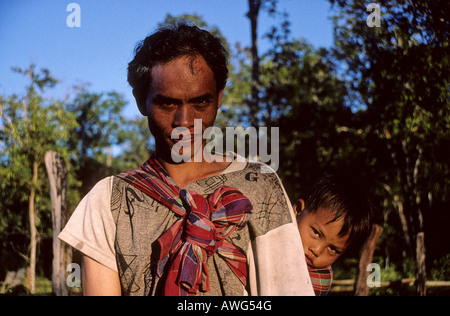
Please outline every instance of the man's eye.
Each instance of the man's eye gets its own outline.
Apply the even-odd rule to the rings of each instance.
[[[209,100],[205,99],[202,99],[198,100],[195,104],[195,106],[200,107],[204,107],[208,105],[209,104]]]
[[[176,100],[168,97],[160,96],[156,96],[152,101],[153,104],[160,107],[165,109],[169,109],[176,108],[179,104],[180,103]]]

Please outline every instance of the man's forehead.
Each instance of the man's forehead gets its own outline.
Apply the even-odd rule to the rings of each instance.
[[[212,76],[214,79],[214,74],[202,56],[183,56],[168,62],[164,63],[160,63],[152,67],[152,80],[159,79],[164,79],[166,80],[175,78],[177,79],[198,80],[198,77],[207,76],[205,77]]]
[[[151,90],[156,94],[160,93],[167,95],[177,94],[179,92],[187,93],[189,91],[194,94],[202,94],[204,91],[217,88],[216,87],[214,75],[212,71],[201,56],[195,57],[184,56],[167,63],[155,65],[152,70]]]

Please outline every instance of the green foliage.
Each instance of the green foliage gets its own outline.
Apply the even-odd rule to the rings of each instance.
[[[358,271],[358,263],[359,263],[358,259],[350,257],[342,257],[338,259],[338,261],[334,264],[333,265],[333,278],[337,280],[355,279],[357,275]]]
[[[385,1],[381,4],[381,27],[368,27],[366,23],[368,2],[360,1],[332,0],[337,13],[334,18],[336,46],[335,57],[342,62],[349,91],[346,102],[355,109],[359,109],[358,117],[361,125],[367,126],[367,133],[363,134],[363,144],[371,158],[371,176],[374,180],[377,203],[385,206],[384,212],[395,211],[403,220],[400,227],[403,231],[403,239],[414,242],[416,234],[425,229],[426,221],[437,216],[446,216],[437,211],[442,203],[448,203],[449,173],[448,154],[443,154],[450,143],[450,120],[449,86],[450,70],[448,49],[450,29],[447,21],[448,1]],[[415,245],[409,244],[406,248],[407,255],[414,257]]]
[[[78,203],[83,191],[89,183],[83,176],[86,166],[92,164],[93,159],[104,160],[96,164],[97,168],[88,172],[91,178],[106,176],[113,172],[105,166],[108,160],[105,156],[105,149],[123,142],[126,133],[120,128],[124,123],[121,112],[125,104],[122,96],[114,92],[106,93],[90,93],[83,89],[79,89],[72,103],[45,99],[45,90],[54,87],[57,82],[47,69],[37,70],[35,64],[26,69],[16,68],[12,70],[28,77],[30,82],[24,97],[14,95],[0,98],[0,228],[2,268],[0,274],[1,278],[7,269],[14,270],[26,264],[28,251],[26,245],[30,237],[28,218],[28,210],[31,197],[30,192],[35,189],[36,225],[39,240],[52,237],[52,225],[48,178],[44,163],[44,155],[49,150],[56,151],[64,157],[69,172],[68,183],[68,210],[73,210]],[[33,181],[33,166],[37,162],[37,182]],[[89,157],[91,164],[87,163]]]
[[[19,267],[29,264],[33,275],[35,270],[35,262],[34,258],[37,241],[52,234],[51,212],[48,183],[44,162],[45,153],[50,150],[59,152],[67,161],[69,153],[67,149],[67,142],[69,135],[69,131],[77,125],[75,118],[71,112],[65,111],[63,102],[47,100],[42,96],[47,89],[54,87],[57,81],[51,76],[49,70],[45,69],[37,70],[34,64],[26,69],[16,68],[12,70],[29,78],[29,84],[26,88],[26,95],[21,98],[15,95],[1,98],[0,103],[0,187],[0,218],[1,238],[0,253],[2,261],[0,275],[4,274],[12,266]],[[69,202],[78,199],[77,193],[69,193]],[[71,187],[76,186],[73,176],[69,175],[69,183]],[[30,241],[30,248],[24,246]],[[31,285],[32,292],[35,285]]]
[[[437,280],[446,281],[450,280],[450,254],[447,254],[447,255],[443,257],[438,260],[434,260],[434,267],[431,271],[431,279],[433,280]]]
[[[155,147],[154,139],[149,129],[147,119],[146,117],[139,117],[130,121],[120,128],[123,134],[124,141],[121,147],[122,151],[121,155],[113,159],[112,166],[114,170],[120,171],[134,169],[149,158]]]
[[[370,28],[366,25],[367,3],[362,1],[330,0],[335,9],[335,47],[329,50],[315,48],[304,40],[292,38],[288,16],[277,14],[276,0],[258,1],[271,15],[283,18],[265,36],[272,45],[259,57],[258,108],[251,111],[253,56],[250,48],[238,45],[231,47],[217,27],[208,25],[200,15],[167,16],[161,26],[187,20],[220,36],[231,54],[231,71],[216,125],[221,127],[242,125],[246,127],[256,120],[259,126],[280,127],[280,163],[279,174],[292,201],[301,197],[306,187],[325,171],[342,174],[368,188],[384,228],[374,260],[382,266],[382,281],[392,281],[415,276],[414,245],[406,245],[407,236],[413,244],[417,231],[426,230],[427,261],[435,263],[429,274],[432,280],[450,280],[450,248],[441,240],[449,240],[445,225],[450,219],[448,214],[450,179],[448,152],[450,145],[449,65],[448,42],[449,29],[446,15],[447,1],[385,1],[382,5],[382,28]],[[63,154],[69,168],[69,207],[72,211],[79,200],[101,177],[137,167],[154,151],[154,141],[143,116],[126,122],[121,114],[126,104],[122,96],[114,92],[105,93],[89,91],[86,87],[77,87],[71,101],[46,100],[44,92],[58,84],[47,69],[37,70],[35,64],[26,69],[15,68],[14,71],[30,78],[24,96],[0,96],[0,278],[9,270],[25,265],[28,248],[28,206],[30,189],[36,189],[37,225],[41,241],[51,234],[51,222],[48,183],[42,157],[48,149]],[[336,262],[335,279],[355,278],[358,266],[357,253]],[[371,295],[398,295],[410,291],[400,285],[389,289],[371,290]],[[32,182],[34,161],[39,163],[37,184]],[[404,215],[407,231],[402,226],[401,211]],[[120,150],[120,155],[113,155],[113,149]]]
[[[350,166],[355,167],[365,163],[366,159],[362,158],[359,154],[364,147],[360,146],[362,142],[359,135],[363,131],[355,124],[352,112],[345,104],[346,88],[345,83],[336,76],[336,66],[333,62],[330,52],[324,49],[316,49],[303,40],[290,39],[289,23],[284,23],[281,29],[274,28],[267,36],[272,42],[272,48],[263,55],[261,67],[260,115],[263,126],[280,126],[280,175],[292,200],[299,198],[306,186],[316,179],[318,175],[326,171],[342,172]]]
[[[1,224],[3,231],[17,232],[25,229],[24,225],[25,221],[19,217],[14,216],[28,200],[30,190],[34,185],[37,191],[36,202],[38,210],[48,211],[49,200],[46,173],[44,163],[45,151],[52,150],[60,152],[64,157],[68,159],[67,141],[70,129],[76,126],[75,118],[72,113],[65,111],[63,102],[45,100],[41,95],[46,89],[54,86],[56,82],[47,69],[36,71],[34,64],[27,69],[14,68],[15,72],[29,77],[30,81],[25,98],[20,98],[14,95],[1,99],[2,126],[0,137],[0,160],[2,167],[0,171],[1,194],[0,209],[3,214]],[[32,184],[32,166],[35,161],[39,164],[38,172],[39,176],[36,184]],[[42,228],[42,221],[38,221],[38,226]],[[25,216],[26,212],[21,215]]]
[[[67,105],[67,110],[75,115],[78,126],[67,130],[71,132],[68,144],[70,150],[76,154],[75,159],[81,164],[87,157],[96,157],[102,153],[104,149],[112,146],[121,144],[124,140],[124,133],[120,127],[125,124],[121,112],[126,104],[122,96],[115,92],[103,93],[91,93],[84,87],[79,87],[73,102]]]

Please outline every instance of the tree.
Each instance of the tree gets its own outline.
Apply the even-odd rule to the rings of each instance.
[[[266,8],[273,14],[276,8],[277,0],[248,0],[249,8],[247,15],[250,21],[251,31],[251,57],[252,61],[251,80],[251,98],[248,102],[250,119],[251,126],[255,127],[259,126],[258,114],[259,110],[259,94],[261,86],[260,81],[260,59],[258,49],[258,20],[261,7],[262,8]]]
[[[331,53],[324,49],[316,49],[304,41],[291,38],[290,24],[287,14],[279,14],[273,11],[281,20],[280,24],[273,26],[265,36],[271,44],[269,49],[260,55],[258,65],[259,72],[258,105],[256,119],[251,109],[252,90],[251,86],[254,60],[251,49],[238,47],[237,54],[233,57],[237,59],[236,72],[232,74],[225,104],[229,104],[233,108],[233,112],[241,114],[241,120],[236,122],[244,125],[255,124],[280,128],[280,164],[279,173],[290,196],[294,199],[321,172],[343,170],[343,165],[347,168],[358,166],[363,170],[362,150],[357,147],[361,143],[358,133],[363,133],[355,123],[351,109],[346,106],[345,99],[347,90],[344,81],[338,79],[336,66],[333,62]],[[247,108],[238,108],[243,104],[247,104]],[[359,131],[353,134],[349,131]]]
[[[344,173],[351,168],[364,169],[365,159],[361,159],[362,153],[358,146],[361,142],[358,133],[363,133],[355,123],[353,113],[345,104],[346,87],[344,82],[337,77],[335,66],[330,58],[330,53],[324,49],[315,49],[309,44],[304,41],[292,40],[277,31],[270,34],[274,44],[270,50],[264,55],[261,70],[261,80],[263,88],[261,92],[260,107],[261,118],[266,126],[280,126],[280,175],[291,198],[299,198],[300,193],[321,174],[327,172]]]
[[[71,130],[71,137],[69,143],[72,150],[79,154],[76,158],[79,163],[83,163],[88,156],[96,157],[112,146],[121,144],[123,141],[123,135],[120,128],[125,123],[121,113],[126,103],[121,95],[115,92],[103,93],[92,93],[81,87],[77,92],[73,103],[68,105],[68,110],[76,114],[76,118],[78,125],[75,129]]]
[[[121,147],[121,153],[119,157],[113,161],[113,166],[115,170],[129,170],[134,169],[148,159],[151,154],[155,149],[155,142],[149,129],[148,122],[146,117],[138,117],[128,122],[123,128],[124,138],[125,140]]]
[[[27,284],[31,293],[35,291],[36,252],[38,240],[38,228],[41,223],[39,213],[41,209],[48,210],[48,191],[44,190],[48,184],[46,180],[44,166],[44,155],[47,150],[54,150],[59,152],[67,158],[68,153],[65,147],[69,135],[67,130],[76,125],[73,114],[64,110],[64,105],[59,102],[47,102],[41,95],[46,89],[54,87],[57,81],[52,77],[47,69],[36,70],[34,63],[28,69],[14,68],[14,71],[29,78],[29,84],[26,89],[26,96],[21,99],[14,95],[7,98],[2,98],[0,105],[1,124],[0,137],[1,164],[0,175],[3,196],[12,195],[20,201],[27,201],[28,207],[28,224],[30,243],[27,259],[29,266],[27,276]],[[0,199],[7,202],[0,207],[6,218],[17,216],[17,210],[13,208],[15,204],[7,204],[15,200]]]
[[[125,140],[125,132],[127,123],[123,117],[122,112],[126,104],[123,96],[115,92],[103,93],[97,93],[89,92],[86,87],[78,87],[73,101],[67,105],[67,110],[75,115],[77,124],[74,128],[70,129],[68,144],[68,148],[71,153],[72,163],[75,167],[77,171],[77,178],[82,182],[81,195],[86,194],[98,180],[112,173],[111,169],[113,164],[112,147],[121,145]]]
[[[251,27],[251,50],[252,60],[251,93],[251,98],[249,102],[250,114],[250,120],[251,126],[258,126],[258,119],[257,117],[259,105],[260,73],[259,69],[260,61],[258,51],[258,40],[257,42],[258,35],[257,31],[258,19],[260,9],[262,2],[261,0],[249,0],[249,11],[247,15],[250,21]]]
[[[368,27],[365,17],[369,14],[365,2],[361,1],[331,0],[338,10],[335,20],[336,56],[346,65],[346,74],[352,98],[348,100],[356,108],[361,109],[360,118],[369,128],[369,137],[378,144],[382,145],[382,149],[374,154],[377,181],[384,190],[381,194],[394,206],[399,217],[409,256],[418,258],[415,245],[417,236],[422,235],[425,228],[424,217],[433,211],[434,204],[447,200],[449,184],[448,178],[449,172],[448,159],[443,158],[441,150],[449,145],[450,135],[448,128],[450,112],[448,86],[449,74],[449,39],[450,29],[447,17],[449,10],[449,1],[383,1],[380,27]]]

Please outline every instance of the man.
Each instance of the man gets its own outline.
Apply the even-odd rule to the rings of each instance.
[[[139,168],[100,181],[80,203],[59,237],[82,252],[82,285],[84,295],[314,295],[308,274],[299,234],[296,228],[294,215],[284,189],[275,173],[261,173],[262,163],[238,162],[233,155],[220,155],[220,159],[203,159],[205,142],[194,126],[194,120],[201,120],[202,133],[213,125],[221,100],[227,77],[227,54],[220,41],[209,33],[192,26],[182,24],[171,28],[161,29],[138,45],[134,59],[129,64],[128,79],[141,114],[148,117],[149,127],[155,138],[156,150],[152,157]],[[172,132],[178,128],[189,132],[182,137],[173,139]],[[182,156],[181,162],[173,158]]]

